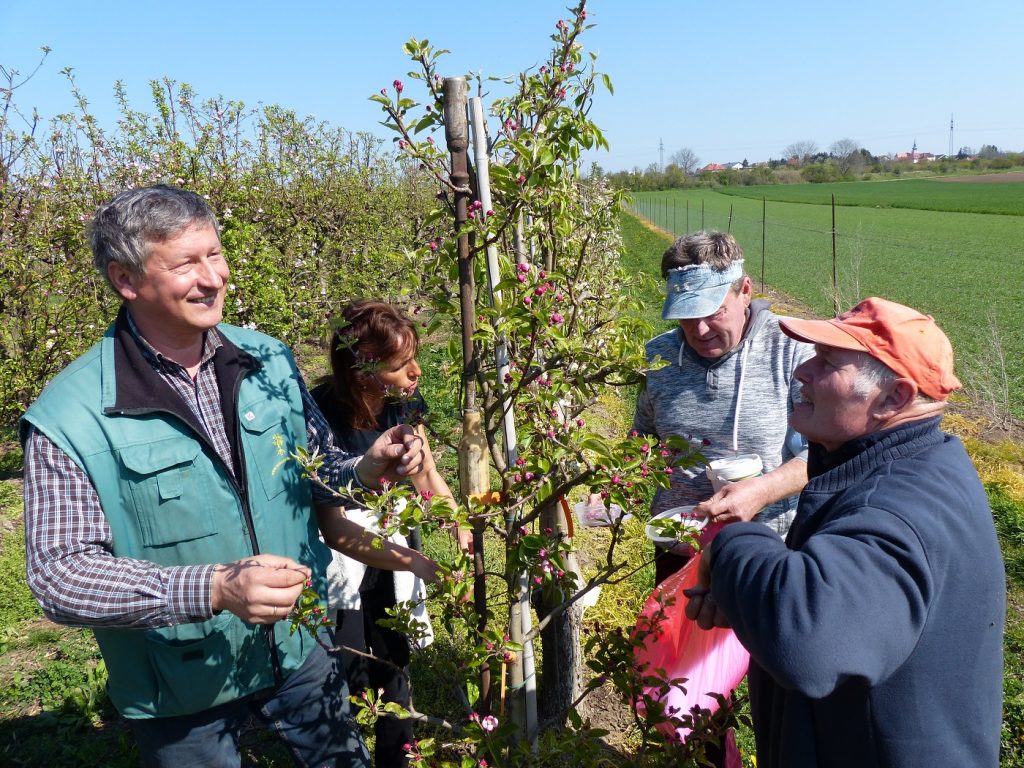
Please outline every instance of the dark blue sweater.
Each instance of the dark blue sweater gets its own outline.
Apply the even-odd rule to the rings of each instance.
[[[1002,700],[1002,635],[1005,611],[1005,574],[986,494],[960,441],[939,431],[939,417],[915,422],[848,443],[830,455],[812,444],[809,460],[810,481],[801,495],[797,515],[785,545],[763,525],[748,523],[728,525],[712,543],[712,595],[751,654],[750,693],[760,768],[842,767],[998,767]]]

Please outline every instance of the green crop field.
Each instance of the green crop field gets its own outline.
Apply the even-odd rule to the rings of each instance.
[[[982,404],[1024,418],[1024,335],[1020,331],[1024,314],[1018,295],[1024,287],[1024,216],[956,212],[924,209],[935,199],[922,195],[919,208],[837,206],[834,236],[836,257],[833,263],[832,209],[827,205],[755,199],[703,189],[637,193],[634,210],[662,229],[679,234],[704,228],[733,232],[745,250],[749,275],[799,300],[824,317],[833,315],[835,304],[844,309],[871,295],[906,303],[934,316],[952,339],[958,358],[957,373]],[[1008,204],[1024,185],[949,184],[963,197],[980,186],[1000,186]],[[808,196],[828,185],[797,185],[765,188],[775,192]],[[650,273],[657,274],[661,252],[648,254]],[[864,182],[866,188],[882,185]]]
[[[719,191],[730,195],[777,202],[803,203],[830,205],[833,193],[839,206],[863,206],[875,208],[898,208],[971,213],[983,213],[1024,216],[1024,182],[993,182],[975,181],[953,182],[936,179],[907,179],[864,182],[842,182],[838,183],[723,187]]]

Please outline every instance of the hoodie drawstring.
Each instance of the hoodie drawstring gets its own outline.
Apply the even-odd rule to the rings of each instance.
[[[745,380],[746,366],[746,362],[750,347],[749,338],[743,341],[743,347],[740,360],[740,376],[736,394],[736,403],[734,411],[734,418],[732,438],[732,449],[734,454],[738,454],[738,433],[743,385]]]

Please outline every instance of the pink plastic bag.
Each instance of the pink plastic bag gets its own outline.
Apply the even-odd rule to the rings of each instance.
[[[718,701],[707,693],[714,692],[729,695],[741,681],[748,669],[749,656],[731,629],[703,630],[685,616],[686,597],[681,591],[696,585],[700,555],[694,557],[679,571],[657,586],[641,611],[636,628],[637,633],[649,631],[642,646],[637,647],[634,654],[635,666],[644,675],[662,675],[655,670],[664,670],[664,680],[687,678],[682,686],[673,686],[666,691],[659,686],[643,686],[644,695],[662,703],[668,714],[684,715],[696,706],[714,712],[719,708]],[[689,728],[675,728],[669,721],[657,726],[666,735],[684,741],[690,732]],[[641,700],[636,706],[643,709]]]

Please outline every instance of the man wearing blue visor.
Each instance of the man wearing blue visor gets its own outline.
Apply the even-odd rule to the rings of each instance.
[[[678,320],[678,327],[649,341],[645,347],[649,363],[660,358],[669,365],[647,371],[645,385],[638,399],[632,429],[662,439],[674,436],[686,437],[708,462],[749,454],[759,455],[763,474],[729,483],[716,492],[703,465],[674,470],[670,487],[658,491],[652,503],[651,517],[676,507],[694,505],[694,513],[718,524],[759,519],[784,538],[795,513],[799,493],[807,481],[807,441],[788,428],[788,417],[799,397],[800,386],[792,374],[798,365],[814,355],[814,348],[784,335],[766,300],[752,299],[752,281],[744,272],[742,250],[730,233],[702,232],[678,238],[662,257],[661,272],[667,283],[662,319]],[[657,548],[655,564],[657,584],[680,569],[693,556],[690,547],[680,544],[670,549]],[[742,761],[731,729],[720,745],[709,745],[705,758],[716,768],[740,768]],[[705,546],[722,525],[708,525],[700,536]]]
[[[661,357],[669,365],[647,371],[645,387],[638,398],[633,429],[662,438],[676,436],[687,437],[708,462],[753,453],[761,458],[763,474],[727,484],[715,492],[703,465],[674,471],[670,488],[659,490],[652,503],[652,516],[675,507],[695,505],[694,513],[718,524],[759,519],[784,537],[793,518],[799,493],[806,482],[806,440],[788,428],[788,416],[798,398],[799,385],[792,375],[798,365],[813,354],[813,347],[784,335],[766,300],[752,298],[752,280],[744,273],[742,249],[729,233],[701,232],[679,238],[663,255],[661,269],[667,287],[662,319],[678,320],[678,327],[651,340],[646,347],[649,362]],[[659,550],[655,565],[658,583],[682,567],[693,552],[678,546],[672,550]]]

